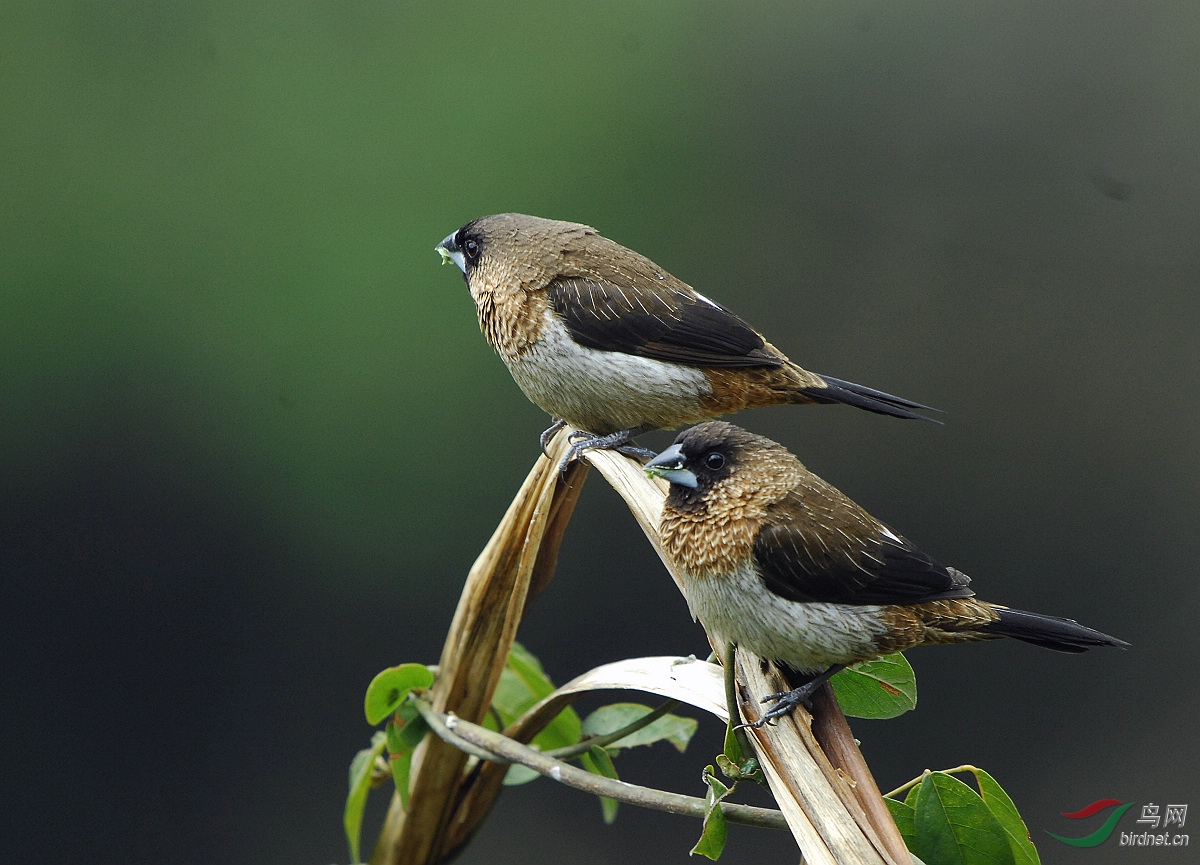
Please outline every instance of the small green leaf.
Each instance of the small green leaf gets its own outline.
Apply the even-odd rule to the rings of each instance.
[[[555,690],[553,683],[545,674],[539,660],[519,643],[514,643],[492,700],[492,707],[504,728],[510,725],[540,700]],[[572,745],[580,741],[582,728],[578,714],[568,705],[530,742],[531,747],[544,751]],[[540,777],[536,771],[514,763],[505,775],[504,786],[514,786],[526,783]]]
[[[523,680],[510,668],[506,666],[502,671],[492,701],[492,706],[499,718],[502,728],[508,726],[528,709],[536,703],[538,699]]]
[[[877,719],[893,718],[916,707],[917,699],[915,673],[902,654],[898,653],[871,661],[854,664],[832,677],[831,684],[844,713],[853,717]]]
[[[744,759],[744,756],[734,728],[736,718],[732,717],[727,722],[725,732],[723,746],[723,756],[728,760],[735,765],[740,765]]]
[[[390,755],[389,763],[392,770],[394,784],[401,801],[402,810],[407,811],[409,800],[409,782],[413,755],[413,751],[410,750]]]
[[[538,772],[523,765],[514,763],[510,767],[506,773],[503,782],[503,786],[518,786],[529,782],[541,776]]]
[[[592,746],[587,753],[581,755],[581,765],[589,772],[616,780],[620,780],[610,755],[602,746]],[[604,822],[610,825],[615,821],[619,804],[617,800],[601,796],[600,800]]]
[[[394,753],[404,750],[412,750],[418,745],[430,728],[412,704],[403,704],[395,714],[393,722],[389,727],[395,726],[396,732],[395,748],[390,738],[388,744],[389,752]]]
[[[707,787],[706,797],[706,808],[701,837],[689,853],[693,855],[701,855],[711,860],[717,860],[721,855],[727,840],[727,827],[724,814],[720,807],[720,803],[732,790],[715,776],[713,766],[705,767],[702,777]]]
[[[578,715],[572,707],[566,707],[540,732],[535,736],[531,743],[535,748],[545,751],[570,746],[579,742],[582,736],[582,725]]]
[[[904,801],[909,807],[915,809],[917,799],[920,789],[920,784],[918,783],[909,789]]]
[[[381,731],[377,731],[372,738],[370,748],[359,751],[352,760],[349,771],[349,789],[344,812],[344,827],[350,850],[352,863],[360,862],[359,854],[363,813],[367,796],[370,786],[371,772],[375,759],[382,754],[385,747],[385,734]]]
[[[914,820],[916,852],[924,861],[938,865],[1014,865],[1013,853],[1004,830],[978,794],[963,782],[943,772],[935,772],[925,776],[918,788]]]
[[[519,643],[514,642],[506,663],[506,668],[512,671],[520,680],[532,695],[535,702],[547,696],[554,691],[554,685],[545,673],[539,660]]]
[[[400,707],[385,728],[386,747],[389,754],[389,760],[396,789],[400,797],[402,808],[407,811],[409,794],[409,777],[414,749],[428,731],[429,727],[413,705],[406,703]]]
[[[895,822],[900,833],[904,840],[907,847],[911,850],[915,845],[915,809],[903,802],[884,797],[884,801]]]
[[[975,776],[983,800],[1004,831],[1009,841],[1016,865],[1040,865],[1040,857],[1027,828],[1011,798],[986,771],[973,767],[972,771]]]
[[[545,674],[538,659],[518,643],[514,643],[491,704],[506,728],[536,703],[553,692],[556,687]],[[531,746],[540,750],[550,750],[573,745],[580,740],[582,733],[581,721],[573,708],[567,706],[532,740]],[[506,778],[505,784],[524,783],[536,776],[513,766]]]
[[[374,725],[379,723],[396,709],[405,698],[410,690],[416,688],[427,688],[433,681],[433,675],[427,667],[421,664],[409,663],[386,669],[374,677],[367,690],[364,705],[365,713],[368,723]]]
[[[694,719],[667,714],[644,727],[607,746],[608,750],[615,755],[621,749],[639,746],[647,746],[661,740],[669,741],[679,752],[684,753],[699,723]],[[647,706],[635,703],[616,703],[601,707],[593,712],[582,722],[582,733],[591,736],[606,735],[632,724],[653,710]]]

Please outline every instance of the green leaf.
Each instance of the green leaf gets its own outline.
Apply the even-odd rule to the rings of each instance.
[[[508,726],[539,700],[526,683],[507,665],[502,671],[492,701],[492,707],[499,717],[502,728]]]
[[[396,789],[400,797],[402,808],[407,811],[409,796],[409,779],[414,748],[429,730],[428,726],[412,704],[404,704],[397,711],[385,728],[386,747],[389,753],[389,761]]]
[[[987,771],[974,767],[971,770],[975,776],[983,800],[1004,831],[1010,844],[1016,865],[1040,865],[1040,857],[1027,828],[1011,798]]]
[[[413,751],[409,750],[398,754],[391,754],[389,761],[392,771],[394,784],[401,801],[402,810],[407,811],[409,800],[409,782],[413,755]]]
[[[491,704],[500,716],[504,726],[509,725],[542,698],[553,692],[554,685],[544,672],[540,662],[519,643],[514,642]]]
[[[877,719],[893,718],[916,707],[917,700],[915,674],[903,654],[897,653],[875,660],[854,664],[832,677],[831,684],[844,713],[853,717]]]
[[[566,707],[540,732],[534,738],[531,744],[536,748],[543,751],[566,747],[578,743],[582,736],[582,725],[578,715],[572,707]]]
[[[433,681],[433,674],[425,665],[409,663],[386,669],[374,677],[367,690],[364,705],[365,713],[368,723],[374,725],[379,723],[396,709],[405,698],[410,690],[416,688],[427,688]]]
[[[507,727],[540,700],[554,691],[556,687],[545,674],[538,659],[518,643],[514,643],[493,698],[492,707],[500,717],[503,726]],[[576,710],[568,706],[561,711],[546,727],[535,736],[530,744],[533,748],[545,751],[573,745],[581,739],[582,725]],[[504,784],[510,786],[524,784],[539,777],[539,773],[515,763],[506,773]]]
[[[587,753],[581,755],[581,764],[589,772],[616,780],[620,780],[610,755],[605,748],[598,746],[592,746]],[[617,800],[601,796],[600,800],[604,822],[610,825],[615,821],[619,804]]]
[[[907,847],[911,850],[915,847],[915,809],[906,803],[885,797],[884,801],[895,822],[900,833],[904,840]]]
[[[525,766],[514,763],[510,767],[506,773],[503,782],[503,786],[518,786],[529,782],[541,776],[538,772]]]
[[[360,862],[360,844],[363,813],[367,796],[370,786],[371,770],[376,758],[381,755],[385,747],[385,734],[378,730],[371,739],[371,747],[358,752],[353,759],[349,771],[349,789],[344,812],[344,828],[349,845],[352,863]]]
[[[935,772],[925,776],[918,788],[914,820],[916,852],[924,861],[933,865],[1014,865],[1014,857],[1006,834],[979,795],[963,782],[942,772]]]
[[[555,690],[555,686],[545,674],[538,659],[517,642],[513,644],[491,705],[499,715],[506,728],[532,706]],[[576,711],[568,705],[531,741],[531,747],[545,751],[573,745],[581,739],[582,724]],[[505,784],[525,783],[538,775],[514,765],[506,776]]]
[[[389,737],[388,748],[390,753],[397,753],[404,750],[412,750],[418,745],[430,728],[412,704],[404,704],[399,708],[389,728],[395,726],[395,748],[392,741]]]
[[[707,787],[706,798],[706,808],[701,837],[691,851],[690,855],[701,855],[711,860],[717,860],[721,855],[727,840],[727,827],[725,817],[719,803],[732,791],[715,776],[713,768],[710,764],[704,770],[702,777]]]
[[[666,714],[648,725],[605,747],[615,755],[621,749],[639,746],[647,746],[661,740],[669,741],[680,753],[684,753],[699,724],[695,719]],[[593,712],[582,722],[582,733],[591,736],[607,735],[631,724],[653,711],[649,706],[633,703],[616,703],[601,707]]]
[[[909,789],[904,801],[907,805],[915,810],[917,797],[918,797],[920,789],[919,783]]]
[[[512,723],[536,703],[553,692],[556,687],[545,674],[538,659],[518,643],[514,643],[491,704],[506,727]],[[534,746],[546,749],[568,746],[579,741],[582,729],[578,714],[568,706],[533,740]]]
[[[744,756],[734,728],[736,720],[733,716],[727,722],[725,732],[723,746],[723,756],[735,765],[741,765],[744,759]]]

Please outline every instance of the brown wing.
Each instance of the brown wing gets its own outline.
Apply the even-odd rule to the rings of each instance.
[[[970,597],[969,578],[955,569],[946,567],[888,529],[832,487],[813,485],[794,491],[773,507],[769,522],[761,528],[754,542],[754,557],[762,581],[769,590],[792,601],[855,604],[913,604],[942,599]]]
[[[565,323],[573,339],[579,344],[598,350],[619,352],[693,366],[726,367],[781,366],[785,360],[766,348],[763,338],[739,317],[678,283],[674,285],[623,285],[597,278],[561,277],[548,284],[548,295],[552,307]]]

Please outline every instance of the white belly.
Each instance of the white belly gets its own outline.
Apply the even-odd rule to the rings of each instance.
[[[692,613],[705,627],[717,647],[735,643],[767,659],[781,661],[799,672],[817,673],[836,663],[848,663],[877,655],[873,645],[886,630],[878,615],[882,607],[877,605],[851,605],[823,602],[801,603],[790,601],[768,590],[748,565],[732,576],[685,579],[685,593]]]
[[[552,311],[547,310],[541,339],[519,357],[506,362],[514,379],[529,399],[548,413],[586,431],[603,434],[646,425],[661,428],[671,428],[712,418],[700,408],[700,398],[710,392],[708,380],[701,370],[621,353],[601,351],[580,346],[571,339],[565,327]]]

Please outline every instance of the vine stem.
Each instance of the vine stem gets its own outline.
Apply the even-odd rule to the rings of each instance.
[[[448,744],[485,759],[523,765],[551,779],[583,791],[633,805],[703,819],[707,805],[704,799],[635,785],[590,773],[521,744],[500,734],[452,715],[437,712],[427,700],[414,698],[413,703],[433,732]],[[776,810],[722,802],[720,806],[727,821],[746,825],[786,830],[788,826],[783,814]]]
[[[927,775],[932,774],[931,770],[927,769],[920,775],[888,793],[884,794],[884,798],[894,798],[895,796],[908,790],[920,783]],[[964,764],[953,768],[942,770],[936,770],[944,774],[952,774],[977,771],[977,767],[969,764]]]
[[[562,760],[568,759],[586,753],[593,746],[603,747],[620,740],[644,728],[665,715],[680,704],[675,700],[670,700],[649,712],[622,728],[607,734],[584,738],[576,744],[553,750],[542,752],[547,756]]]

